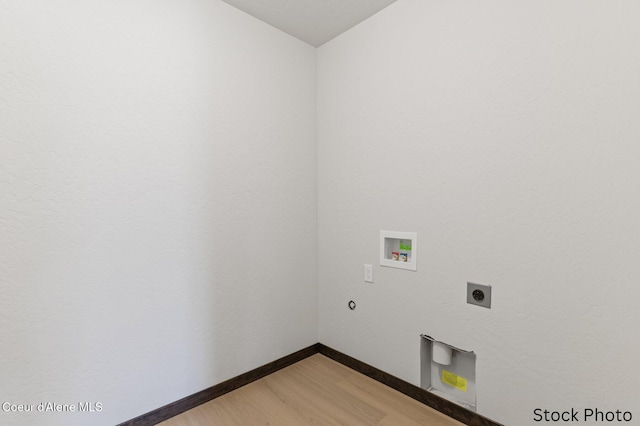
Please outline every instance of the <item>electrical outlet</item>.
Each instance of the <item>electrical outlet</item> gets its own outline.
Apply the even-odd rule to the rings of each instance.
[[[364,281],[367,282],[373,283],[373,269],[372,265],[368,264],[365,264],[364,267]]]
[[[487,285],[478,284],[467,282],[467,303],[476,305],[487,308],[491,309],[491,286]]]

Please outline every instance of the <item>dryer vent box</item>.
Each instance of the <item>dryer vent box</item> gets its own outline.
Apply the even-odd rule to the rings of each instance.
[[[476,356],[474,352],[460,349],[426,335],[421,335],[421,387],[435,394],[470,410],[476,411]]]

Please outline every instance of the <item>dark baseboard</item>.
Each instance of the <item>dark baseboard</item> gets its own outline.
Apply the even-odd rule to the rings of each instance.
[[[503,426],[495,422],[463,407],[438,396],[426,390],[405,381],[320,343],[318,343],[211,387],[120,424],[117,426],[152,426],[189,410],[268,375],[317,353],[319,353],[396,390],[450,417],[470,426]]]
[[[207,402],[286,367],[304,359],[319,352],[319,344],[315,344],[308,347],[228,380],[196,393],[142,415],[118,425],[119,426],[152,426]]]
[[[398,391],[440,412],[469,426],[501,426],[500,424],[482,416],[459,405],[438,396],[426,390],[405,381],[367,364],[331,348],[319,343],[319,352],[324,355],[342,364]]]

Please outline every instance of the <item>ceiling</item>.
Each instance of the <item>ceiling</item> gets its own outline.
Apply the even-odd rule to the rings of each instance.
[[[328,41],[383,9],[397,0],[222,0],[227,3],[311,45],[318,47]]]

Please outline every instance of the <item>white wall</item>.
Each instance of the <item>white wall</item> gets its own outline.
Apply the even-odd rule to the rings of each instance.
[[[634,1],[594,1],[478,2],[401,0],[319,49],[318,67],[320,342],[419,385],[419,333],[424,333],[477,353],[478,412],[509,425],[533,424],[534,408],[632,410],[635,422],[640,416],[637,406],[640,348],[638,341],[640,286],[640,76],[640,4]],[[417,272],[378,267],[378,236],[380,230],[417,231],[420,251]],[[466,304],[466,281],[493,285],[493,308],[489,310]],[[374,263],[374,284],[363,283],[363,263]],[[356,311],[346,309],[350,298],[358,302]]]
[[[1,425],[109,425],[127,420],[317,342],[316,228],[316,50],[217,0],[18,1],[0,0],[0,401],[23,404],[101,402],[101,413],[0,413]]]

